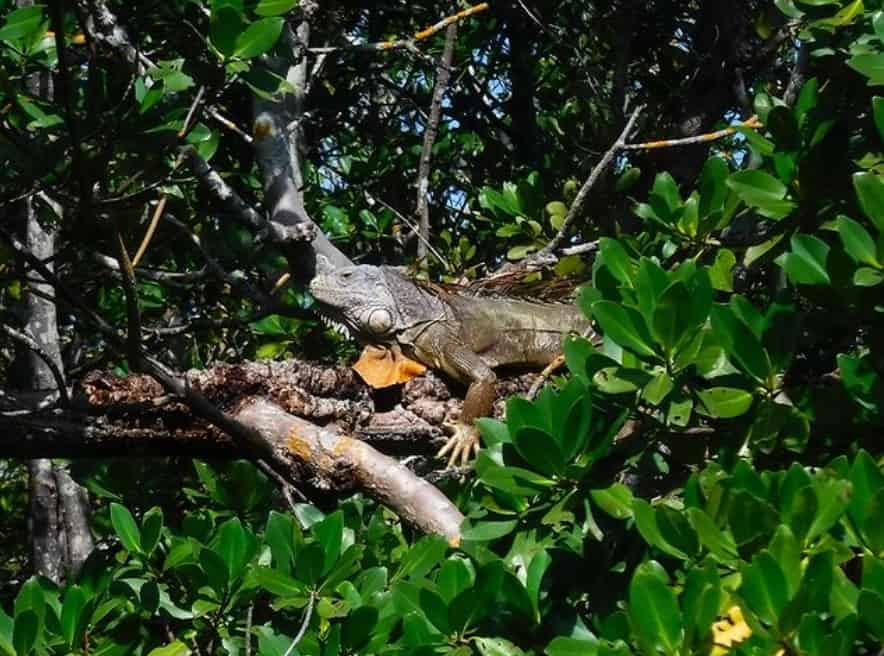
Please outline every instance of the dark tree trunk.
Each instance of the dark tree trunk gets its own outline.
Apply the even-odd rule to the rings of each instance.
[[[34,572],[57,582],[62,581],[66,573],[78,570],[92,548],[92,538],[86,519],[88,515],[88,499],[85,492],[60,468],[47,459],[35,459],[28,463],[30,482],[29,524],[31,533],[32,563]],[[29,272],[30,283],[25,293],[21,316],[24,332],[33,339],[42,351],[40,355],[28,348],[20,345],[13,374],[20,388],[48,399],[59,394],[58,386],[50,368],[43,358],[48,357],[58,370],[63,370],[53,287],[42,280],[38,272]],[[17,210],[18,227],[22,241],[35,257],[48,262],[55,255],[57,231],[55,225],[42,225],[39,219],[35,197],[31,196],[19,202]],[[46,73],[36,73],[26,81],[29,93],[50,101],[54,93],[53,79]],[[17,0],[18,7],[31,6],[33,0]]]

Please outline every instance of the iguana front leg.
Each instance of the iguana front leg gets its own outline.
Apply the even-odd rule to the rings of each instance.
[[[448,466],[454,466],[459,460],[461,465],[466,465],[471,456],[477,455],[480,444],[480,432],[473,422],[480,417],[490,414],[496,397],[496,376],[493,371],[477,354],[460,344],[449,345],[442,353],[440,360],[441,368],[448,374],[469,385],[459,421],[452,422],[453,435],[439,451],[436,457],[443,457],[450,452]]]

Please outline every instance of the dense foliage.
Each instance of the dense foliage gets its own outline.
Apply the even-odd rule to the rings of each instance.
[[[99,545],[78,577],[61,587],[35,576],[0,596],[0,654],[402,654],[808,654],[878,653],[884,643],[884,477],[880,436],[884,421],[884,167],[884,96],[884,13],[876,0],[779,0],[715,9],[693,2],[564,2],[535,21],[513,2],[459,24],[454,72],[433,154],[431,277],[468,279],[539,250],[556,234],[586,174],[619,132],[633,104],[644,103],[641,140],[664,138],[695,118],[704,130],[721,127],[751,108],[763,123],[708,146],[618,153],[610,183],[599,183],[570,244],[599,240],[596,257],[563,256],[549,276],[586,280],[575,300],[605,338],[599,348],[576,336],[564,345],[568,372],[551,380],[535,400],[509,399],[504,420],[480,419],[484,444],[471,477],[442,484],[468,518],[460,549],[401,525],[391,512],[360,495],[338,502],[283,504],[269,479],[247,462],[78,462],[73,473],[92,492]],[[271,290],[286,260],[222,214],[195,181],[174,167],[174,146],[197,87],[238,124],[250,124],[248,96],[284,91],[286,82],[262,67],[295,3],[281,0],[214,1],[114,7],[158,65],[140,76],[109,52],[77,53],[75,12],[59,20],[41,5],[7,12],[0,32],[6,203],[30,188],[58,193],[82,176],[97,195],[64,219],[58,265],[80,284],[83,297],[115,325],[126,325],[124,299],[113,271],[99,268],[91,254],[114,251],[106,225],[114,221],[136,246],[147,221],[141,207],[161,189],[171,212],[233,278],[140,279],[140,302],[149,328],[189,324],[181,334],[157,330],[147,344],[179,369],[239,359],[296,356],[347,357],[349,348],[311,319],[309,296],[296,285],[272,308],[238,292],[238,281]],[[412,261],[414,244],[400,215],[412,215],[412,191],[442,35],[421,50],[332,52],[308,95],[305,191],[310,212],[342,250],[370,261]],[[312,43],[372,42],[412,32],[442,17],[421,6],[395,3],[368,11],[342,1],[315,23]],[[185,137],[245,198],[260,199],[261,185],[250,146],[203,115]],[[23,504],[22,471],[0,465],[0,574],[22,577],[21,522],[4,519]],[[144,260],[151,271],[197,272],[204,265],[200,250],[165,224]],[[68,371],[128,364],[74,312],[60,319],[81,353]],[[59,67],[50,26],[70,36],[68,99],[47,100],[26,84],[30,74]],[[25,281],[9,252],[2,300],[11,320]],[[79,143],[71,142],[71,110],[78,116]],[[742,71],[736,85],[723,66]]]

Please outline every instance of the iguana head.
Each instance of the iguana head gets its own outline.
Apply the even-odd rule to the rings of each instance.
[[[401,323],[397,303],[388,276],[393,275],[387,268],[368,265],[354,265],[335,269],[323,266],[309,284],[310,292],[320,305],[320,309],[324,314],[341,323],[358,337],[374,342],[391,342],[396,331],[404,327]]]

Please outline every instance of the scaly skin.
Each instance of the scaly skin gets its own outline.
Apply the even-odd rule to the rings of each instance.
[[[417,284],[393,267],[359,265],[336,269],[322,268],[310,284],[310,291],[319,303],[322,312],[348,329],[363,343],[390,347],[398,345],[409,358],[444,373],[468,386],[460,420],[446,427],[454,433],[437,455],[449,457],[449,465],[465,464],[479,449],[479,432],[474,423],[477,418],[490,414],[496,395],[496,376],[493,369],[505,365],[526,366],[542,368],[560,355],[562,338],[569,333],[591,334],[591,325],[575,307],[505,298],[479,297],[430,290]]]

